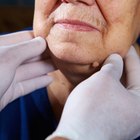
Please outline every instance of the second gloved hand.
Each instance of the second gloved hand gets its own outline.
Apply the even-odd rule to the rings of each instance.
[[[33,61],[29,61],[33,58],[38,57],[45,51],[46,47],[46,42],[41,38],[40,37],[33,39],[29,36],[27,32],[22,32],[24,33],[18,33],[5,36],[0,38],[0,81],[0,110],[1,110],[9,103],[21,96],[23,96],[35,90],[46,86],[51,82],[52,82],[52,78],[48,76],[47,77],[47,73],[54,70],[54,68],[50,61],[48,60],[42,61],[44,60]],[[17,40],[17,44],[15,41],[12,45],[11,42],[15,39],[16,41],[15,37],[22,36],[24,35],[24,41],[22,42],[21,43],[21,38],[18,38],[19,42]],[[3,41],[5,40],[6,42]]]
[[[122,75],[123,67],[123,63],[122,59],[119,55],[115,54],[111,55],[105,62],[103,66],[100,71],[94,74],[89,78],[81,83],[73,90],[68,99],[64,108],[63,114],[58,127],[51,137],[46,140],[52,140],[59,139],[61,137],[71,140],[132,140],[139,136],[140,136],[140,76],[140,60],[134,48],[132,47],[128,54],[125,58],[125,62],[127,78],[127,86],[125,87],[121,84],[120,79]]]

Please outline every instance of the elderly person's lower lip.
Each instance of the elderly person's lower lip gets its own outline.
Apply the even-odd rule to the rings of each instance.
[[[70,30],[81,31],[89,32],[94,31],[100,31],[98,29],[84,22],[72,20],[60,20],[56,22],[55,21],[55,25],[57,25],[62,28]]]

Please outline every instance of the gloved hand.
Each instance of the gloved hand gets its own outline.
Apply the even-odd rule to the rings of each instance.
[[[44,40],[40,37],[33,39],[32,33],[27,31],[28,32],[21,32],[3,36],[0,37],[0,111],[9,103],[11,102],[20,96],[26,95],[26,94],[31,92],[47,85],[52,81],[51,77],[47,76],[47,73],[54,70],[54,69],[50,61],[48,59],[47,61],[39,60],[40,58],[39,56],[43,53],[46,48],[46,44]]]
[[[125,87],[121,84],[120,79],[122,75],[123,67],[123,63],[122,59],[119,55],[115,54],[111,55],[105,62],[100,71],[94,74],[89,78],[81,83],[73,90],[68,99],[64,108],[63,114],[57,129],[56,130],[48,140],[59,139],[59,140],[65,138],[72,140],[132,140],[140,135],[140,73],[140,61],[139,57],[136,53],[135,49],[132,47],[129,52],[125,58],[125,62],[127,77],[127,87]]]

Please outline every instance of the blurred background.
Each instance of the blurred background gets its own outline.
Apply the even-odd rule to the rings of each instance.
[[[34,0],[0,0],[0,33],[6,33],[13,32],[26,29],[26,28],[31,27],[32,27],[33,16],[34,8]]]

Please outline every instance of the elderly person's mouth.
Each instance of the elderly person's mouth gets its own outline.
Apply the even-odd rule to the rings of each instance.
[[[60,27],[60,28],[69,30],[76,31],[87,32],[96,31],[101,32],[99,31],[101,30],[96,27],[86,22],[84,22],[79,20],[65,19],[60,19],[55,21],[55,25]]]

